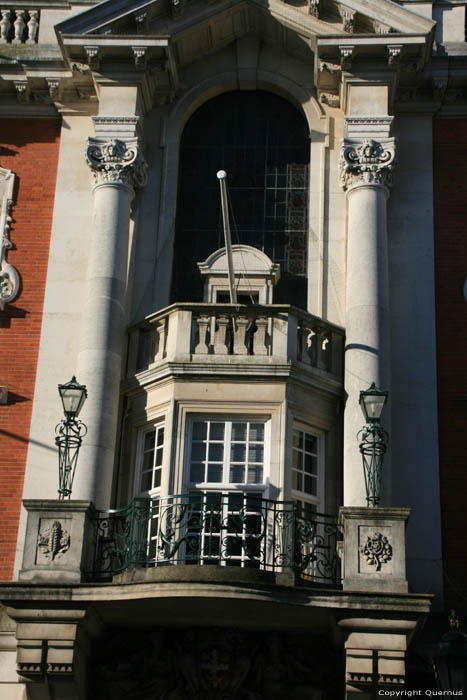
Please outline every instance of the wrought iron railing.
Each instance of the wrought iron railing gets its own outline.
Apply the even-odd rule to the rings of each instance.
[[[88,574],[89,580],[108,580],[114,575],[128,568],[153,567],[175,565],[214,565],[243,567],[275,572],[292,570],[300,574],[304,580],[335,585],[340,581],[337,548],[338,531],[336,517],[314,512],[309,520],[298,516],[295,502],[280,502],[262,499],[244,492],[218,493],[197,493],[159,498],[137,498],[127,507],[115,510],[99,511],[94,530],[94,561],[92,569]]]

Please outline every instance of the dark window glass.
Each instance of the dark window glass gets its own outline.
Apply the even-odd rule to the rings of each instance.
[[[202,299],[202,283],[196,263],[204,260],[213,252],[224,245],[220,198],[217,171],[226,170],[231,206],[232,243],[244,243],[260,249],[281,266],[281,279],[274,292],[274,301],[306,307],[306,234],[308,226],[307,203],[309,156],[309,134],[306,120],[293,105],[272,93],[258,92],[232,92],[210,100],[197,110],[185,127],[181,144],[172,294],[172,301],[194,301]]]

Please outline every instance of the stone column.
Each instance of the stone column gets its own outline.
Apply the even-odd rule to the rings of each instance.
[[[367,137],[344,139],[340,160],[341,174],[341,184],[347,192],[348,208],[347,268],[346,283],[346,324],[345,383],[347,398],[344,419],[344,506],[367,506],[361,457],[356,435],[365,422],[358,403],[360,391],[368,388],[373,381],[381,389],[390,390],[390,352],[386,204],[389,192],[395,155],[394,139],[389,137],[376,140]],[[389,461],[386,456],[385,466],[386,474],[389,469]]]
[[[130,211],[135,188],[145,184],[146,166],[137,137],[123,139],[89,138],[85,159],[92,171],[94,200],[93,233],[88,272],[87,295],[83,315],[83,323],[77,369],[78,380],[87,385],[88,397],[82,416],[88,427],[88,433],[81,450],[73,494],[73,498],[93,500],[97,507],[109,507],[115,451],[121,367],[126,317]]]

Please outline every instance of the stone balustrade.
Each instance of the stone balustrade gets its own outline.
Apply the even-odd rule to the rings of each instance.
[[[38,38],[40,10],[25,9],[0,9],[1,18],[0,23],[0,43],[5,44],[37,44]]]
[[[280,364],[295,362],[303,368],[313,368],[341,380],[343,367],[344,330],[290,305],[275,305],[235,306],[228,304],[201,304],[179,303],[166,308],[152,315],[130,330],[128,377],[166,362],[209,363],[249,364],[253,363]]]

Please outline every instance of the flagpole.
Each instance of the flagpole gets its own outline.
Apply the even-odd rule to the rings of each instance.
[[[222,209],[224,233],[226,251],[227,255],[228,273],[230,296],[231,303],[237,304],[237,298],[233,265],[232,248],[231,241],[230,226],[228,210],[227,194],[226,181],[227,175],[224,170],[220,170],[217,174],[217,178],[219,179],[220,187]]]

